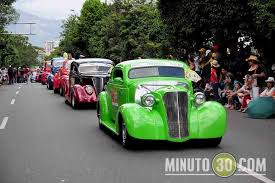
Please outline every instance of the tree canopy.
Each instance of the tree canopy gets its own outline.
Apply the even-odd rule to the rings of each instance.
[[[165,51],[168,44],[166,32],[166,27],[161,20],[159,12],[155,3],[142,0],[126,1],[117,0],[112,4],[107,6],[96,0],[87,0],[84,4],[79,18],[73,15],[66,20],[63,25],[64,29],[63,38],[60,45],[62,51],[80,51],[82,54],[94,57],[106,57],[118,62],[128,59],[132,59],[140,57],[161,57],[166,53]]]
[[[11,22],[17,20],[18,16],[18,15],[15,10],[12,6],[12,3],[16,1],[14,0],[2,0],[0,3],[0,66],[6,66],[10,65],[19,66],[30,66],[36,64],[37,64],[37,53],[34,47],[28,42],[28,38],[20,35],[14,35],[2,34],[8,32],[5,32],[4,27]]]

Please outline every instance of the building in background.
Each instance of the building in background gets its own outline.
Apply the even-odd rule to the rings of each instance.
[[[50,55],[55,49],[56,48],[59,46],[60,40],[54,40],[52,41],[46,41],[45,43],[45,47],[44,47],[46,55]]]

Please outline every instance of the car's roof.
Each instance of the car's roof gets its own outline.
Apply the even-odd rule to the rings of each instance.
[[[85,59],[80,59],[73,61],[75,62],[80,64],[80,63],[95,62],[100,62],[109,64],[113,64],[113,61],[109,60],[110,59],[100,58],[83,58]]]
[[[131,60],[122,62],[117,65],[117,66],[133,68],[134,67],[140,67],[157,66],[162,66],[179,67],[186,67],[186,64],[184,62],[175,60],[159,59],[139,59],[135,60]]]

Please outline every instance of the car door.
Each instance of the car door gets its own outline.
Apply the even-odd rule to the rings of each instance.
[[[71,101],[72,91],[73,93],[73,88],[75,84],[77,76],[77,66],[76,64],[72,64],[71,67],[69,76],[69,80],[68,91],[66,92],[69,103]]]
[[[112,116],[113,120],[115,120],[118,110],[120,106],[127,102],[128,98],[127,87],[126,87],[124,74],[121,68],[115,68],[112,72],[111,77],[111,81],[109,82],[107,87],[109,95],[111,98],[112,112]]]

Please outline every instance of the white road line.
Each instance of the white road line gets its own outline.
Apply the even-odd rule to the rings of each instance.
[[[19,93],[19,91],[16,91],[16,95],[20,94]]]
[[[274,181],[264,176],[249,169],[239,164],[238,163],[238,168],[243,171],[252,176],[266,183],[275,183]]]
[[[8,117],[4,117],[0,126],[0,129],[5,129],[6,123],[7,125]]]
[[[15,103],[15,99],[13,98],[11,101],[11,105],[13,105]]]
[[[19,86],[18,89],[21,89],[21,86]]]

